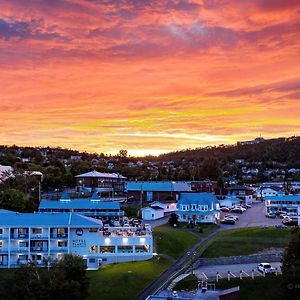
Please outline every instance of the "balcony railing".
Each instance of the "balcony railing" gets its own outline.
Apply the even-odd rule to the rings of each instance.
[[[11,237],[11,239],[20,239],[29,238],[29,234],[12,234]]]
[[[51,254],[52,253],[64,253],[68,252],[68,248],[66,247],[60,247],[62,248],[58,248],[50,249]]]
[[[28,252],[29,248],[30,247],[20,247],[16,248],[11,248],[10,251],[12,253],[17,253]]]
[[[30,247],[30,251],[33,252],[48,252],[48,248],[46,247]]]
[[[42,239],[43,240],[47,240],[48,238],[48,236],[44,235],[31,235],[30,238],[32,240],[41,240]]]
[[[51,239],[66,239],[68,238],[68,234],[67,233],[63,234],[61,234],[51,233],[50,236]]]

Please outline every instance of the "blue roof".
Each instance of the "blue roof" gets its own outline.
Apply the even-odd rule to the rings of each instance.
[[[92,196],[91,200],[100,200],[100,198],[96,192],[94,192]]]
[[[212,193],[208,193],[202,192],[204,193],[181,193],[180,198],[178,202],[178,204],[191,204],[210,205],[213,203],[217,203],[217,200],[214,194]]]
[[[127,191],[159,191],[166,191],[170,192],[179,191],[190,191],[191,187],[189,182],[183,182],[179,181],[175,182],[169,181],[128,181],[130,182],[126,182],[126,187]]]
[[[17,213],[14,211],[4,209],[0,209],[0,213]]]
[[[97,226],[101,225],[100,221],[95,219],[86,217],[78,214],[66,213],[2,213],[0,220],[0,226],[5,227],[35,227],[33,226],[41,227],[45,227],[49,226],[56,227],[65,227],[69,226],[74,227],[84,227]]]
[[[276,201],[293,201],[300,202],[300,195],[282,195],[278,196],[275,196],[265,197],[265,200]]]
[[[120,203],[116,201],[92,201],[88,199],[72,199],[74,200],[66,201],[57,201],[45,200],[41,200],[40,204],[39,209],[120,209]]]

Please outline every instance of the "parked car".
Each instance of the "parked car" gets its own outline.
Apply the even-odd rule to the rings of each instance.
[[[275,228],[279,229],[283,229],[287,227],[288,226],[286,226],[282,224],[277,224],[276,223]]]
[[[296,218],[284,218],[282,221],[283,224],[287,226],[298,226],[298,219]]]
[[[226,219],[227,218],[232,218],[236,221],[239,220],[239,217],[231,214],[227,214],[223,217]]]
[[[248,208],[250,208],[253,207],[249,204],[245,204],[245,206]]]
[[[289,216],[284,213],[280,213],[282,214],[279,214],[279,217],[282,219],[289,217]]]
[[[276,218],[276,215],[272,213],[266,213],[265,217],[266,216],[268,218]]]
[[[260,263],[257,267],[258,271],[262,272],[263,273],[270,275],[275,274],[276,271],[275,270],[269,263]]]
[[[242,205],[238,205],[234,207],[243,211],[243,212],[247,210],[247,209],[242,206]]]
[[[242,214],[244,211],[240,208],[235,208],[231,210],[231,212],[236,213]]]
[[[228,212],[231,210],[227,207],[223,207],[219,209],[223,212]]]
[[[220,223],[223,224],[227,224],[234,225],[235,224],[235,220],[233,219],[225,218],[221,220]]]

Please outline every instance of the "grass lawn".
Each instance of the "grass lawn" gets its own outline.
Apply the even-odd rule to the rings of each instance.
[[[154,259],[146,261],[105,265],[99,271],[90,271],[88,275],[90,279],[90,300],[107,300],[116,299],[121,300],[134,299],[141,291],[164,271],[170,265],[169,261],[163,258],[158,259],[160,260]]]
[[[197,289],[198,285],[198,280],[196,276],[192,274],[190,274],[190,275],[186,277],[177,283],[173,289],[173,290],[182,291],[180,290],[190,291],[194,291]]]
[[[193,228],[192,231],[198,234],[199,234],[200,237],[205,237],[209,235],[211,233],[219,228],[219,225],[215,224],[200,224],[202,225],[198,225]]]
[[[161,226],[155,227],[153,231],[154,235],[154,241],[157,254],[165,254],[170,256],[174,258],[178,258],[189,248],[198,241],[197,236],[181,228],[173,228],[167,224]]]
[[[237,286],[240,286],[240,298],[244,300],[274,300],[285,299],[282,296],[282,280],[281,276],[268,276],[264,278],[262,277],[257,277],[253,279],[249,278],[245,278],[241,280],[239,279],[233,279],[229,281],[225,279],[219,281],[216,285],[216,289],[225,289]]]
[[[265,228],[257,227],[252,227],[250,228],[244,228],[221,232],[216,235],[212,240],[207,248],[203,253],[202,257],[207,258],[211,258],[227,256],[246,255],[254,253],[269,248],[281,248],[287,246],[290,238],[290,230],[288,229]]]

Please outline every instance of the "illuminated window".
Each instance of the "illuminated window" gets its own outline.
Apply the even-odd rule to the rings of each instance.
[[[42,228],[32,228],[32,233],[35,234],[42,234]]]
[[[115,246],[101,246],[99,247],[100,253],[115,253]]]
[[[58,241],[58,247],[67,247],[67,241]]]
[[[144,245],[140,246],[142,245],[138,245],[136,246],[135,247],[135,252],[138,253],[149,253],[150,251],[150,246],[148,245]]]
[[[3,246],[3,241],[0,241],[0,248],[4,247]]]
[[[89,228],[89,232],[97,232],[98,230],[98,228]]]
[[[120,253],[133,253],[133,247],[131,246],[118,246],[117,248],[117,252]]]
[[[98,251],[98,246],[94,245],[89,247],[89,252],[92,253],[97,253]]]

